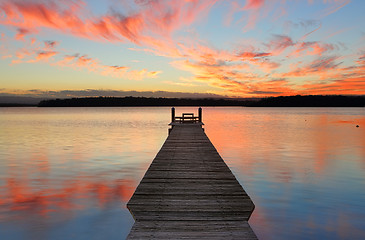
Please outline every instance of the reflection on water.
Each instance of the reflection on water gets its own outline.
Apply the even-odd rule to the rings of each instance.
[[[212,109],[211,115],[216,117],[206,119],[206,132],[220,153],[254,201],[256,208],[251,218],[250,223],[260,239],[365,239],[365,110],[360,108],[344,109],[332,108],[302,108],[298,109],[288,108],[245,108],[243,109]],[[206,109],[204,114],[208,116],[211,110]],[[361,128],[356,128],[357,123]]]
[[[1,110],[0,135],[0,233],[1,239],[124,239],[133,223],[133,219],[125,205],[156,152],[160,147],[167,135],[165,115],[169,116],[169,109],[147,108],[70,108],[49,109],[27,108],[5,108]]]
[[[0,108],[0,239],[125,239],[134,221],[125,206],[146,170],[167,136],[167,124],[170,119],[170,108]],[[359,108],[203,108],[203,119],[207,134],[257,206],[249,222],[260,239],[342,239],[346,238],[365,239],[365,127],[365,109]],[[182,112],[196,112],[197,108],[177,108],[177,116]]]

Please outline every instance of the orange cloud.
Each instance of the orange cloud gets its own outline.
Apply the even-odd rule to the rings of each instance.
[[[28,29],[22,28],[18,28],[17,31],[17,33],[15,37],[16,40],[22,40],[25,38],[23,37],[30,33],[32,32]]]
[[[279,63],[271,61],[268,59],[259,59],[261,60],[251,61],[251,64],[256,66],[261,70],[267,73],[271,73],[274,70],[280,67],[281,65]]]
[[[274,69],[278,68],[280,64],[269,59],[273,55],[269,52],[264,52],[256,51],[253,47],[237,50],[239,51],[228,51],[211,48],[206,45],[201,45],[196,43],[192,46],[188,47],[184,45],[180,46],[180,51],[185,60],[176,60],[171,63],[174,67],[190,72],[194,75],[193,80],[199,82],[203,82],[219,89],[219,88],[232,93],[247,93],[257,91],[251,89],[248,86],[256,81],[261,81],[266,78],[255,73],[251,70],[254,68],[265,73],[268,73]]]
[[[258,57],[262,57],[271,56],[271,53],[267,53],[263,52],[264,53],[254,52],[241,52],[237,54],[237,57],[245,59],[253,59]]]
[[[364,91],[356,90],[352,91],[351,87],[363,89],[364,70],[365,68],[365,56],[361,55],[356,62],[358,66],[343,67],[342,57],[334,56],[321,56],[338,49],[338,45],[315,42],[294,43],[289,37],[283,36],[276,36],[272,45],[272,52],[264,52],[256,51],[253,48],[237,52],[233,52],[218,50],[197,44],[189,48],[185,46],[181,46],[180,50],[186,60],[176,60],[171,63],[174,67],[193,73],[192,81],[203,82],[219,89],[223,89],[228,95],[241,96],[249,95],[254,96],[270,96],[285,95],[308,94],[317,92],[329,94],[333,93],[352,94],[360,94]],[[306,55],[320,56],[304,66],[300,62],[294,64],[292,70],[286,71],[282,73],[276,73],[272,71],[280,67],[280,63],[271,60],[274,54],[279,54],[289,47],[297,47],[294,53],[306,52]],[[295,78],[313,77],[313,84],[303,83],[295,83]],[[256,67],[267,75],[262,75],[252,72],[252,67]],[[328,92],[322,89],[328,87]]]
[[[364,54],[358,58],[358,60],[357,62],[356,60],[357,64],[365,66],[365,54]]]
[[[257,81],[246,83],[244,87],[232,89],[229,89],[229,92],[239,95],[254,96],[269,96],[292,95],[297,95],[298,91],[294,89],[288,81],[284,79],[275,79],[273,80],[269,80]]]
[[[258,80],[259,78],[257,75],[240,71],[248,66],[238,63],[229,64],[225,62],[221,61],[211,61],[206,62],[202,61],[198,62],[194,62],[187,60],[183,60],[181,61],[176,61],[172,62],[172,65],[180,69],[188,71],[194,74],[194,81],[206,83],[214,87],[222,89],[229,91],[236,89],[240,89],[245,88],[247,83],[252,80]]]
[[[317,42],[299,42],[294,45],[296,49],[292,51],[289,55],[289,56],[293,56],[297,57],[302,55],[306,55],[321,56],[326,53],[341,49],[340,48],[340,47],[334,44],[325,43]]]
[[[4,11],[5,15],[1,20],[1,23],[7,25],[18,27],[18,37],[20,38],[27,34],[38,31],[38,29],[44,27],[58,29],[69,29],[73,27],[77,27],[81,29],[82,22],[75,14],[83,3],[80,1],[63,1],[62,4],[58,4],[54,1],[36,1],[33,0],[29,1],[5,1],[0,5],[0,9]]]
[[[335,62],[340,58],[336,57],[320,57],[322,58],[318,58],[306,66],[301,68],[300,67],[296,67],[293,71],[286,72],[280,75],[282,77],[302,77],[310,75],[313,75],[319,77],[323,79],[338,72],[338,67],[341,63]]]
[[[123,78],[133,80],[141,80],[147,78],[154,78],[158,77],[161,71],[148,71],[147,69],[137,70],[132,70],[126,66],[111,65],[113,66],[101,64],[101,61],[95,58],[92,58],[86,55],[75,54],[71,55],[61,55],[60,52],[55,49],[59,43],[56,41],[43,41],[44,46],[40,48],[40,43],[38,42],[34,43],[33,40],[30,45],[17,50],[15,56],[12,55],[8,57],[11,58],[13,64],[24,63],[47,62],[52,66],[69,67],[76,69],[85,69],[91,72],[94,72],[105,76],[109,76],[117,78]]]
[[[37,61],[46,61],[51,57],[56,55],[57,54],[59,53],[55,51],[40,51],[37,53],[36,60]]]
[[[32,52],[24,48],[21,48],[23,49],[19,49],[16,53],[16,56],[18,59],[19,60],[23,59],[28,56],[32,55]]]
[[[45,42],[46,47],[42,48],[37,47],[33,48],[29,48],[25,47],[17,50],[15,57],[17,58],[13,58],[12,62],[13,64],[26,62],[27,63],[33,63],[41,61],[46,62],[48,62],[51,57],[55,56],[59,53],[58,51],[50,50],[46,43]]]
[[[277,75],[284,77],[301,77],[310,75],[319,79],[301,85],[297,85],[297,88],[300,94],[336,94],[361,95],[365,94],[365,56],[360,56],[356,62],[357,65],[354,65],[350,67],[345,67],[339,68],[342,63],[335,62],[340,58],[336,57],[319,58],[303,68],[298,68],[290,72]]]
[[[302,86],[307,94],[325,94],[323,95],[333,94],[344,95],[349,94],[364,95],[365,93],[365,77],[360,77],[356,78],[349,78],[341,80],[338,80],[332,81],[328,83],[318,83],[306,84]]]
[[[44,41],[45,48],[48,49],[52,49],[56,47],[59,43],[58,41]]]
[[[75,54],[73,55],[65,55],[62,60],[61,60],[52,64],[56,66],[67,67],[71,67],[77,69],[86,69],[91,72],[95,72],[106,76],[110,76],[118,78],[124,78],[134,80],[141,80],[145,78],[156,78],[162,71],[149,71],[145,69],[139,70],[132,70],[126,66],[121,66],[115,65],[111,66],[102,64],[98,59],[92,58],[85,55]]]

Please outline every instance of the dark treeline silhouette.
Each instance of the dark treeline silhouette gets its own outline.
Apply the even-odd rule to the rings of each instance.
[[[38,105],[36,104],[32,104],[16,103],[0,103],[0,107],[34,107]]]
[[[41,101],[38,105],[40,107],[96,107],[131,106],[244,106],[248,104],[248,101],[240,100],[218,99],[198,99],[176,98],[157,98],[135,97],[89,97],[85,98],[58,99],[50,100],[45,100]]]
[[[302,96],[299,95],[295,96],[285,96],[264,98],[256,102],[251,102],[248,106],[257,107],[365,107],[365,96],[352,96],[330,95],[326,96],[320,95],[314,95]]]
[[[365,96],[329,96],[315,95],[303,96],[297,95],[299,96],[288,96],[263,98],[259,100],[219,99],[210,98],[202,99],[174,98],[157,98],[135,97],[97,97],[77,98],[65,99],[43,100],[37,105],[40,107],[113,107],[126,106],[124,107],[133,106],[236,106],[259,107],[365,107]]]

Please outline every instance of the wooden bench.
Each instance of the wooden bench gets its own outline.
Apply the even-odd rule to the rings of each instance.
[[[175,117],[175,121],[181,123],[197,123],[199,121],[199,117],[195,117],[193,113],[183,113],[181,117]]]

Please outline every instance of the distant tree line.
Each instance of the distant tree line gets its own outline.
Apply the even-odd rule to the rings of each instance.
[[[251,102],[248,106],[257,107],[365,107],[365,96],[352,96],[330,95],[326,96],[322,95],[310,95],[304,96],[299,95],[295,96],[285,96],[264,98],[256,102]]]
[[[89,97],[85,98],[58,99],[50,100],[45,100],[41,101],[38,105],[40,107],[112,107],[123,106],[127,107],[131,106],[242,106],[247,105],[247,101],[240,100],[218,99],[199,99],[177,98],[157,98],[135,97]]]
[[[0,103],[0,107],[33,107],[37,106],[37,104],[33,104],[17,103]]]
[[[143,106],[235,106],[258,107],[365,107],[365,96],[341,96],[335,95],[331,96],[315,95],[299,96],[287,96],[263,98],[259,100],[219,99],[210,98],[200,99],[176,98],[157,98],[135,97],[95,97],[77,98],[63,99],[43,100],[37,105],[40,107],[118,107],[122,106],[126,107]]]

